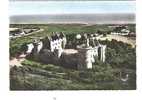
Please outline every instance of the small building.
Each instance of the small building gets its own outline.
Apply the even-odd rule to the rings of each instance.
[[[24,34],[24,31],[22,29],[18,28],[11,28],[9,29],[10,33],[9,31],[10,35],[11,36],[15,36]]]
[[[112,30],[111,34],[116,35],[125,35],[123,36],[128,35],[129,35],[130,31],[131,30],[128,30],[127,26],[118,26],[120,27],[115,27],[113,31]]]

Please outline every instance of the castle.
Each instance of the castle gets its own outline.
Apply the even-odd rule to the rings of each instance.
[[[61,32],[62,33],[55,33],[51,35],[53,36],[48,36],[38,41],[37,40],[32,43],[28,44],[27,46],[28,48],[26,52],[29,55],[33,58],[37,58],[38,60],[48,64],[54,64],[69,67],[71,67],[79,69],[92,69],[93,64],[97,59],[103,62],[105,62],[105,57],[106,45],[101,45],[98,41],[93,34],[87,34],[79,35],[81,34],[76,35],[76,39],[77,41],[81,40],[83,41],[79,44],[75,46],[77,47],[72,49],[67,49],[66,47],[67,43],[67,39],[65,35]]]

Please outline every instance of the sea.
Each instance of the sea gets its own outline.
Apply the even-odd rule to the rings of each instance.
[[[56,14],[40,15],[22,15],[10,16],[10,24],[53,24],[51,23],[56,24],[65,24],[63,23],[68,24],[76,23],[87,24],[135,24],[135,14],[127,13],[123,13],[119,14],[121,13],[110,14],[106,13],[108,14]]]

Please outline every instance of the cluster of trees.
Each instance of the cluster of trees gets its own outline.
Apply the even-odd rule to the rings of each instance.
[[[110,41],[106,40],[107,41],[99,41],[103,44],[106,44],[107,45],[106,56],[106,62],[112,65],[113,66],[115,66],[119,68],[119,67],[123,68],[127,68],[136,69],[136,52],[135,48],[132,48],[132,46],[128,44],[124,43],[120,41],[119,42],[115,40]]]
[[[10,41],[10,48],[9,49],[10,53],[10,57],[15,57],[20,54],[24,52],[25,52],[27,46],[25,45],[31,42],[33,40],[27,37],[22,37],[24,38],[20,37],[20,38],[12,39]]]

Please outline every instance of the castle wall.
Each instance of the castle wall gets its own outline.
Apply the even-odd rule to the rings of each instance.
[[[67,41],[65,37],[60,38],[57,36],[56,38],[48,39],[47,43],[48,45],[44,44],[46,43],[46,41],[45,39],[42,43],[41,41],[37,43],[33,43],[34,47],[31,54],[33,58],[35,58],[42,62],[49,64],[52,64],[59,65],[71,68],[76,68],[80,70],[81,69],[92,69],[93,67],[93,62],[94,64],[97,57],[100,61],[105,62],[105,53],[106,45],[94,44],[96,43],[92,42],[92,44],[90,47],[89,40],[88,38],[86,41],[86,46],[82,47],[79,47],[77,50],[73,49],[70,50],[64,49]],[[51,48],[46,48],[43,46],[49,47]],[[94,41],[94,39],[93,39],[90,41]],[[30,52],[30,49],[29,50]]]
[[[105,54],[106,49],[106,45],[101,45],[101,51],[100,60],[103,62],[105,62],[106,57]]]
[[[77,51],[79,51],[78,54],[78,67],[77,65],[78,69],[92,69],[93,66],[92,66],[95,61],[95,56],[97,56],[98,55],[96,51],[97,51],[97,48],[93,48],[90,47],[86,48],[81,48]]]
[[[31,43],[29,44],[27,44],[27,49],[26,53],[29,54],[31,53],[34,47],[35,46]]]

